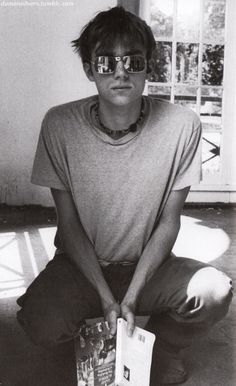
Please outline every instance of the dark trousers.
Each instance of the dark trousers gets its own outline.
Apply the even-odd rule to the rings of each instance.
[[[188,346],[194,338],[208,331],[211,326],[226,315],[232,298],[232,283],[229,277],[215,268],[195,260],[172,256],[164,262],[144,288],[140,296],[137,306],[136,315],[151,315],[160,339],[170,344],[180,347]],[[46,347],[50,347],[71,340],[77,333],[79,325],[84,319],[103,316],[100,299],[95,290],[85,277],[69,260],[65,254],[61,254],[54,257],[29,287],[24,295],[19,298],[17,302],[21,308],[17,315],[18,320],[27,334],[35,343]],[[135,270],[136,265],[113,264],[103,268],[103,274],[116,300],[121,302],[126,292]]]

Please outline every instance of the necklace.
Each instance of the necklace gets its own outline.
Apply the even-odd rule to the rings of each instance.
[[[143,120],[144,116],[144,103],[142,98],[142,101],[140,113],[140,114],[137,120],[133,123],[126,129],[121,130],[111,129],[107,128],[101,121],[99,115],[99,106],[98,102],[94,107],[95,117],[99,127],[101,131],[102,131],[113,138],[114,139],[118,139],[122,137],[130,132],[136,132],[139,126]]]

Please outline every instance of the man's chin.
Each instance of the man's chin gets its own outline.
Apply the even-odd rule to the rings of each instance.
[[[139,98],[130,98],[129,96],[121,95],[117,96],[110,99],[109,102],[109,103],[114,105],[115,106],[120,107],[135,104],[137,103],[137,99]],[[141,99],[141,94],[140,97]]]

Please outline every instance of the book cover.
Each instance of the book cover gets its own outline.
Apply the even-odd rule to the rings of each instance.
[[[116,347],[116,337],[111,335],[107,322],[99,322],[90,326],[86,324],[82,325],[79,331],[79,333],[75,341],[76,360],[77,372],[78,386],[115,386],[115,369]]]
[[[155,339],[155,335],[139,327],[135,327],[132,337],[128,337],[127,332],[127,322],[120,317],[117,322],[117,333],[115,337],[111,335],[107,322],[104,321],[90,325],[85,324],[81,326],[78,335],[75,340],[76,359],[78,386],[140,386],[149,386],[150,372],[153,346]]]

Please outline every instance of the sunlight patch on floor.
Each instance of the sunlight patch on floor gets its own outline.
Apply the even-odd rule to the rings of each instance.
[[[191,217],[181,216],[181,228],[177,239],[173,249],[174,254],[184,257],[191,258],[207,263],[217,259],[225,253],[229,247],[230,243],[230,239],[226,232],[219,228],[211,228],[201,224],[201,220]]]
[[[17,239],[17,236],[15,232],[11,232],[9,233],[4,233],[0,235],[0,277],[1,281],[4,280],[13,280],[22,278],[23,273],[23,269],[21,261],[21,257],[19,251],[19,247]]]
[[[4,290],[0,290],[0,299],[7,299],[15,297],[18,297],[24,294],[26,290],[26,287],[24,286],[19,286],[19,288],[9,288]]]
[[[0,299],[19,296],[25,292],[26,288],[26,281],[30,281],[37,277],[40,271],[37,264],[42,258],[41,254],[43,245],[46,256],[49,260],[53,258],[55,250],[54,244],[53,243],[56,230],[56,227],[45,227],[41,228],[37,228],[36,231],[29,230],[20,230],[16,232],[4,232],[0,234]]]
[[[6,233],[0,234],[0,299],[18,296],[25,292],[24,284],[25,284],[23,271],[17,238],[17,234],[14,232],[8,232]]]
[[[47,253],[49,259],[50,261],[53,257],[55,252],[54,239],[56,231],[56,227],[46,227],[44,228],[40,228],[38,229],[40,234],[41,240]]]
[[[30,238],[29,232],[24,232],[24,235],[27,248],[28,252],[28,256],[30,260],[32,268],[34,275],[34,277],[37,277],[39,273],[39,271],[36,262],[35,258],[35,254],[33,250]]]

